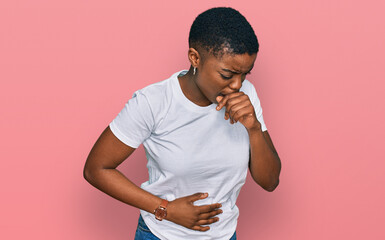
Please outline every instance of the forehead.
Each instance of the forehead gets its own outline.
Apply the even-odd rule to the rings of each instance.
[[[207,60],[211,62],[211,64],[216,65],[215,67],[218,68],[230,70],[230,71],[240,73],[245,73],[249,71],[253,68],[257,55],[256,53],[249,55],[248,53],[240,54],[234,54],[224,53],[219,56],[210,55]]]

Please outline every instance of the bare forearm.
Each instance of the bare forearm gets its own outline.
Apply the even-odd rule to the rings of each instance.
[[[118,200],[135,207],[152,213],[154,209],[158,207],[161,201],[160,198],[144,190],[137,186],[124,176],[121,172],[116,169],[100,169],[90,172],[92,173],[85,174],[85,179],[92,185],[105,193]]]
[[[249,134],[251,153],[250,160],[249,164],[250,172],[255,182],[256,182],[267,191],[272,191],[278,186],[279,182],[279,176],[281,169],[281,163],[277,153],[269,146],[261,130],[262,129],[255,129],[249,130]]]

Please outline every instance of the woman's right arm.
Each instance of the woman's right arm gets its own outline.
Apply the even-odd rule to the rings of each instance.
[[[109,127],[107,127],[96,142],[91,151],[86,161],[83,174],[85,179],[92,185],[105,193],[118,200],[149,212],[153,211],[158,206],[161,199],[141,189],[124,176],[120,171],[116,169],[119,165],[133,153],[135,149],[121,142],[112,132]]]
[[[112,132],[108,126],[103,132],[94,145],[86,161],[83,173],[85,179],[92,185],[105,193],[118,200],[135,207],[151,213],[162,203],[160,198],[144,190],[137,186],[116,169],[119,165],[133,153],[135,149],[121,142]],[[222,206],[218,203],[201,206],[194,206],[194,201],[206,198],[207,194],[196,193],[192,195],[177,199],[169,203],[167,209],[167,215],[166,219],[178,224],[194,230],[203,231],[209,230],[209,226],[200,226],[210,224],[219,220],[216,216],[222,212],[219,208]]]

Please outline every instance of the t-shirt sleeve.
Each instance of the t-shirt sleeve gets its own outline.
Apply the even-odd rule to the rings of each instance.
[[[262,109],[261,104],[256,91],[252,83],[251,85],[251,93],[249,96],[251,102],[255,110],[256,116],[257,116],[257,120],[260,122],[261,126],[261,128],[262,132],[267,130],[267,128],[263,118]]]
[[[154,124],[154,118],[146,96],[138,91],[134,93],[132,98],[127,102],[123,108],[118,114],[111,122],[109,126],[114,135],[120,140],[127,145],[131,147],[136,148],[148,138],[151,134]]]

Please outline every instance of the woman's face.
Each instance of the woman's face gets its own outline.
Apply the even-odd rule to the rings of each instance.
[[[251,55],[247,53],[243,54],[231,54],[225,53],[220,57],[216,57],[211,54],[206,54],[203,61],[201,61],[197,68],[197,74],[195,78],[195,82],[204,96],[212,103],[217,103],[216,98],[218,96],[222,96],[239,91],[246,76],[253,68],[257,55],[256,53]]]

